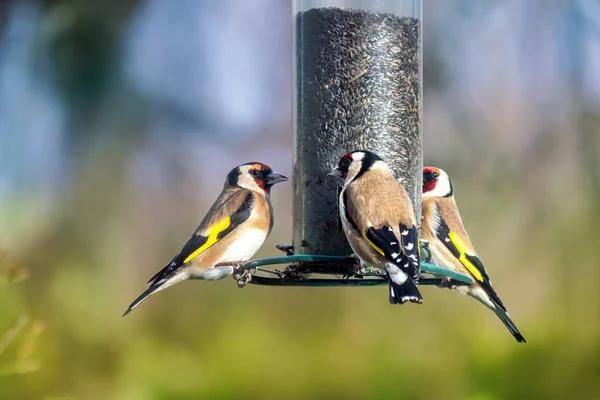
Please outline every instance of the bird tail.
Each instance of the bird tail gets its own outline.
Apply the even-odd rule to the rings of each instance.
[[[493,311],[519,343],[526,343],[525,339],[521,334],[516,326],[509,316],[507,312],[506,308],[490,285],[487,287],[480,287],[466,291],[466,293],[480,302]]]
[[[159,286],[150,286],[149,288],[142,293],[139,297],[135,299],[127,309],[123,315],[124,317],[128,314],[141,303],[147,298],[159,289]]]
[[[516,326],[507,313],[503,308],[496,306],[494,311],[498,317],[503,323],[510,332],[519,343],[526,343],[525,338],[521,334]]]
[[[412,278],[400,271],[394,275],[389,274],[389,282],[390,294],[389,298],[390,304],[402,304],[408,301],[411,302],[421,304],[423,303],[423,299],[416,285],[416,283]]]
[[[128,314],[141,303],[153,294],[157,292],[165,289],[179,282],[188,278],[189,274],[183,271],[180,271],[173,274],[168,278],[153,282],[151,279],[149,286],[139,297],[135,299],[127,309],[123,315],[124,317]]]

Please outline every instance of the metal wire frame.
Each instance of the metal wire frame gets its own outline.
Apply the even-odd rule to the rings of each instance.
[[[362,268],[356,257],[348,257],[317,255],[294,255],[292,246],[280,245],[276,247],[288,254],[284,256],[258,259],[240,265],[237,269],[236,279],[240,287],[250,284],[268,286],[293,286],[316,287],[352,286],[374,286],[387,284],[387,278],[384,272],[377,269]],[[421,261],[421,275],[428,274],[420,278],[419,285],[455,286],[468,286],[474,282],[469,276],[431,264],[427,259]],[[288,265],[282,270],[264,267],[270,265]],[[317,278],[312,275],[328,275],[328,278]]]

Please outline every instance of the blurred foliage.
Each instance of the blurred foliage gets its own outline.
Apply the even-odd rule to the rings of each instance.
[[[122,86],[119,64],[120,41],[123,25],[140,2],[139,0],[114,0],[99,2],[94,2],[83,0],[42,0],[42,5],[45,11],[44,21],[47,27],[45,34],[50,42],[51,73],[56,87],[68,111],[70,128],[66,130],[69,145],[73,152],[80,150],[80,147],[96,137],[95,130],[89,128],[106,118],[106,112],[114,112],[114,104],[108,104],[114,101],[112,94]]]
[[[0,379],[6,379],[10,375],[31,373],[37,371],[40,367],[40,362],[36,357],[35,352],[39,339],[45,328],[44,322],[38,321],[31,321],[29,317],[25,315],[20,315],[13,321],[11,321],[5,330],[0,327]],[[29,271],[24,267],[13,261],[7,261],[9,255],[6,249],[0,249],[0,267],[8,265],[7,267],[0,269],[0,290],[10,291],[9,286],[18,284],[29,278]]]

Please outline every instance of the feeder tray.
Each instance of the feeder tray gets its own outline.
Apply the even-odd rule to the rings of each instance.
[[[236,279],[240,288],[250,284],[268,286],[294,286],[317,287],[352,286],[375,286],[387,284],[388,280],[386,274],[377,269],[366,268],[361,266],[358,259],[352,256],[348,257],[336,256],[302,254],[298,255],[294,254],[293,247],[288,245],[277,245],[278,249],[284,251],[287,255],[279,257],[264,258],[248,262],[238,267]],[[469,286],[474,282],[469,276],[436,266],[425,260],[420,261],[420,275],[427,274],[419,279],[419,285],[454,286]],[[266,266],[288,265],[282,270]],[[427,242],[423,242],[422,247],[427,249]],[[330,276],[326,278],[312,276],[314,275]],[[426,249],[423,254],[429,254]]]

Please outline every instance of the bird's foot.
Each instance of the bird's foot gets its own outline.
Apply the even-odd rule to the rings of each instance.
[[[365,268],[369,267],[365,264],[363,264],[359,257],[354,253],[347,255],[347,258],[351,258],[355,260],[355,264],[354,264],[348,268],[351,268],[351,272],[350,272],[342,277],[347,279],[351,277],[362,279],[364,274],[365,274]]]
[[[349,278],[363,279],[364,272],[365,272],[359,260],[357,258],[357,264],[348,267],[348,272],[342,276],[342,279],[351,279]]]
[[[455,288],[454,287],[451,282],[451,278],[447,277],[442,277],[441,280],[441,287],[451,289]]]
[[[251,281],[252,277],[252,273],[250,269],[246,269],[240,274],[236,268],[236,272],[233,274],[233,278],[235,279],[237,284],[239,288],[243,288],[244,287]]]
[[[225,263],[217,264],[217,266],[224,265],[231,266],[233,267],[233,271],[232,275],[233,279],[237,281],[239,286],[239,281],[243,279],[246,279],[247,275],[251,273],[249,269],[244,269],[240,274],[240,268],[246,263],[243,261],[232,261],[234,262],[229,262]]]

